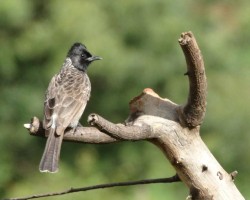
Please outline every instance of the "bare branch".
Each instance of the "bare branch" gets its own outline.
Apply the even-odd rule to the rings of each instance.
[[[96,114],[90,114],[88,118],[88,122],[92,125],[96,126],[99,129],[110,135],[110,136],[118,139],[135,141],[140,140],[148,139],[152,139],[154,136],[152,133],[150,126],[147,126],[146,124],[139,126],[126,126],[122,124],[115,124],[107,120]]]
[[[137,181],[121,182],[113,183],[101,184],[92,186],[76,188],[71,188],[61,192],[56,192],[43,194],[33,195],[25,197],[21,197],[5,199],[3,200],[25,200],[39,198],[53,196],[64,195],[66,194],[78,192],[85,191],[100,189],[115,187],[126,186],[138,185],[147,184],[163,183],[167,183],[180,182],[178,175],[174,175],[174,176],[168,178],[150,179],[141,180]]]
[[[181,122],[185,125],[189,127],[196,127],[202,123],[205,116],[206,107],[206,103],[207,85],[204,64],[203,59],[200,50],[196,41],[192,33],[193,32],[185,32],[181,34],[181,38],[179,39],[179,43],[182,49],[186,59],[187,67],[188,72],[184,75],[188,75],[189,79],[189,95],[187,103],[180,111],[181,116],[180,117]]]
[[[153,138],[153,135],[149,126],[145,125],[141,126],[126,126],[122,124],[115,124],[107,120],[96,114],[91,114],[88,119],[88,122],[92,125],[96,126],[98,128],[92,127],[80,127],[80,126],[76,128],[75,133],[70,129],[66,130],[65,134],[63,139],[66,141],[70,141],[79,142],[99,144],[102,143],[110,143],[119,141],[124,140],[130,140],[134,141]],[[46,137],[42,124],[37,117],[33,117],[30,124],[23,124],[29,131],[31,135],[36,136]]]
[[[77,127],[74,133],[71,129],[65,131],[64,138],[62,138],[66,141],[80,142],[87,143],[99,144],[104,143],[109,143],[121,141],[115,138],[113,138],[94,127]],[[42,124],[37,117],[33,117],[30,124],[25,124],[25,126],[29,131],[30,135],[36,136],[45,137],[45,132],[43,128]]]

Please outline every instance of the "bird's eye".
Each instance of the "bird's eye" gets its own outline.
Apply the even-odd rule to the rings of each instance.
[[[81,54],[81,57],[84,58],[87,56],[85,54]]]

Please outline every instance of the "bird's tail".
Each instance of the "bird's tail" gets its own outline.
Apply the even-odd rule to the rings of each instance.
[[[55,133],[55,129],[51,128],[49,131],[49,133],[45,148],[42,158],[40,162],[39,168],[40,172],[45,172],[56,173],[58,170],[58,165],[60,154],[61,146],[62,144],[63,134],[57,135]]]

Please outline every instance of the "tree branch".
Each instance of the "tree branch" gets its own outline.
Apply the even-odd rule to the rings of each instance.
[[[152,139],[154,136],[149,126],[145,125],[138,126],[134,125],[128,125],[128,126],[121,124],[115,124],[111,122],[96,114],[91,114],[88,118],[88,122],[92,125],[96,126],[98,128],[92,127],[82,127],[80,126],[75,129],[75,132],[72,131],[72,129],[66,129],[63,140],[67,141],[80,142],[96,144],[106,143],[110,143],[119,141],[124,140],[129,140],[134,141],[146,139]],[[30,124],[24,124],[24,127],[28,129],[31,135],[36,136],[46,137],[42,124],[37,117],[33,117]]]
[[[74,133],[71,129],[66,130],[63,140],[68,141],[77,142],[81,142],[94,144],[111,143],[121,141],[108,135],[98,129],[94,127],[77,127]],[[45,135],[45,131],[43,128],[42,124],[37,117],[33,117],[30,124],[24,124],[25,128],[29,130],[30,135],[35,136],[46,137]]]
[[[184,107],[181,108],[180,117],[181,122],[186,126],[191,127],[196,127],[202,123],[205,116],[206,108],[206,104],[207,84],[204,64],[201,52],[195,39],[192,32],[185,32],[181,34],[181,38],[179,39],[179,43],[182,49],[186,59],[187,69],[188,70],[186,74],[189,78],[189,95],[187,103]]]
[[[90,114],[88,118],[88,123],[91,125],[98,127],[99,130],[103,131],[110,136],[118,139],[135,141],[140,140],[151,139],[154,137],[155,137],[151,130],[150,126],[148,126],[145,124],[144,124],[140,126],[133,126],[135,125],[130,126],[126,126],[122,124],[115,124],[107,120],[96,114]]]
[[[3,200],[25,200],[39,198],[53,196],[64,195],[66,194],[78,192],[85,191],[100,189],[115,187],[125,186],[140,185],[145,184],[164,183],[168,183],[179,182],[180,180],[177,174],[173,176],[168,178],[150,179],[141,180],[137,181],[121,182],[112,183],[102,184],[92,186],[76,188],[71,188],[61,192],[56,192],[43,194],[33,195],[30,196],[13,198],[5,199]]]

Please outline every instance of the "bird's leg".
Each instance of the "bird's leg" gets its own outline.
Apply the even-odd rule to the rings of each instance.
[[[78,121],[77,127],[83,127],[83,125],[79,122]]]
[[[67,129],[72,129],[69,131],[73,134],[75,134],[76,129],[80,127],[82,127],[84,126],[80,124],[80,123],[79,121],[77,125],[68,127]]]

